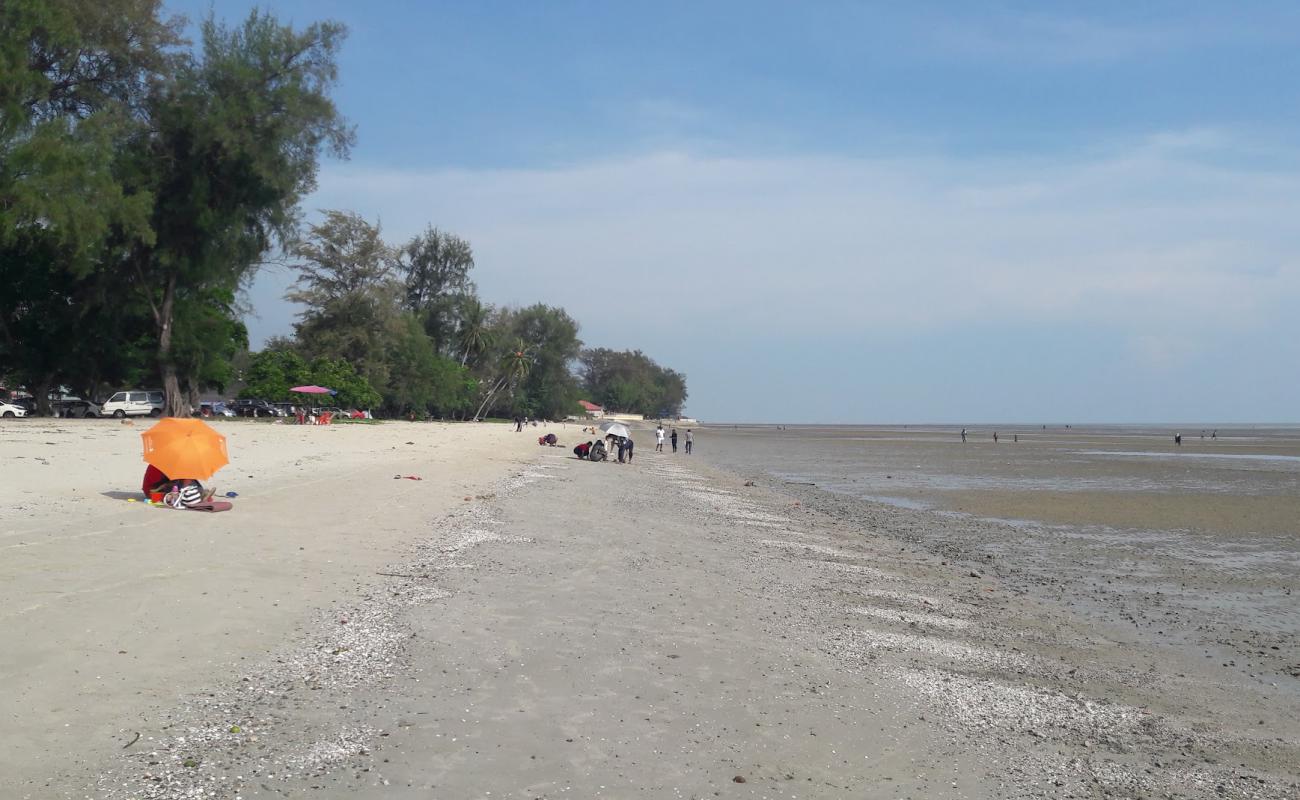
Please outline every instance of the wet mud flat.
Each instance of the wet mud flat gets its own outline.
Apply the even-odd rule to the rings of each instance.
[[[1294,594],[1300,573],[1291,548],[1274,536],[1222,538],[1188,531],[1155,532],[987,521],[950,513],[873,503],[760,475],[743,475],[835,520],[842,544],[829,547],[797,539],[772,543],[790,553],[827,562],[831,570],[805,584],[814,594],[867,600],[854,611],[875,622],[893,620],[892,628],[829,634],[831,652],[892,671],[939,706],[937,720],[977,748],[995,748],[1010,780],[996,796],[1033,797],[1035,781],[1049,780],[1059,793],[1041,796],[1170,797],[1295,797],[1300,788],[1300,611]],[[843,585],[844,574],[907,588],[882,590]],[[929,557],[923,570],[899,571],[896,565],[918,553]]]
[[[719,461],[725,468],[802,497],[960,563],[968,563],[1020,593],[1052,601],[1156,651],[1209,662],[1222,680],[1252,685],[1294,707],[1300,700],[1300,461],[1300,433],[1293,429],[1233,430],[1216,439],[1192,439],[1182,448],[1167,445],[1164,431],[1139,435],[1129,428],[1021,433],[1019,445],[961,444],[952,431],[908,431],[906,436],[870,431],[814,431],[805,436],[719,436]]]

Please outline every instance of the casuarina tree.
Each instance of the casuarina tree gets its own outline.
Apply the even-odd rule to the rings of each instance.
[[[148,302],[157,329],[157,357],[169,414],[185,413],[175,348],[178,324],[202,315],[184,313],[185,305],[206,302],[213,292],[232,292],[251,278],[269,248],[293,239],[300,199],[315,187],[319,157],[323,151],[345,156],[354,136],[328,95],[336,79],[336,55],[345,30],[336,23],[316,23],[298,32],[263,12],[254,10],[241,25],[229,28],[210,17],[201,25],[202,50],[181,59],[151,95],[147,107],[149,129],[134,147],[134,190],[152,196],[151,236],[138,238],[125,263]]]

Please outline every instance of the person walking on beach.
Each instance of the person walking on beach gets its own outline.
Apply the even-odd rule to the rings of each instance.
[[[1181,446],[1182,440],[1181,432],[1174,435],[1174,441],[1176,446]]]
[[[963,443],[967,441],[967,431],[964,427],[961,432],[961,439]]]
[[[664,447],[665,435],[662,425],[659,425],[656,430],[656,452],[662,452]]]
[[[522,432],[523,421],[521,416],[516,415],[513,419],[515,426],[515,432]]]
[[[998,442],[998,432],[995,431],[993,434],[993,440],[995,444]]]
[[[629,437],[625,439],[627,456],[627,463],[631,463],[633,459],[634,441]]]
[[[672,452],[675,453],[677,452],[678,444],[678,436],[677,432],[675,428],[673,428],[670,437]]]
[[[685,436],[685,454],[692,454],[693,438],[693,434],[691,429],[687,429]]]
[[[616,444],[618,456],[618,463],[625,463],[626,444],[627,440],[620,436],[617,440]]]

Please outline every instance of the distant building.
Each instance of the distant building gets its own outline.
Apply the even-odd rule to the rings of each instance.
[[[585,400],[579,400],[579,405],[582,407],[588,418],[600,418],[604,416],[605,412],[602,406],[591,403]]]
[[[603,414],[603,418],[609,420],[613,420],[625,422],[638,421],[644,421],[645,415],[626,413],[607,412]]]

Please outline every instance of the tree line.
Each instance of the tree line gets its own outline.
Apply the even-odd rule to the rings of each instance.
[[[198,46],[182,39],[183,19],[162,17],[160,0],[8,0],[0,5],[0,379],[26,386],[46,411],[50,389],[64,385],[89,398],[105,387],[162,385],[169,414],[185,414],[202,391],[244,384],[242,395],[282,401],[294,384],[318,383],[338,390],[337,402],[403,416],[477,418],[492,414],[562,417],[585,395],[612,408],[656,415],[681,413],[686,380],[638,353],[582,349],[577,322],[557,307],[497,308],[480,300],[470,274],[474,264],[470,243],[431,226],[405,243],[386,243],[379,226],[348,210],[328,210],[317,223],[303,227],[301,200],[314,189],[321,156],[347,157],[355,133],[331,99],[344,28],[329,21],[295,29],[263,11],[253,11],[238,25],[226,25],[211,15],[200,24]],[[303,308],[291,337],[274,339],[259,353],[249,353],[241,295],[272,253],[298,271],[289,298]]]

